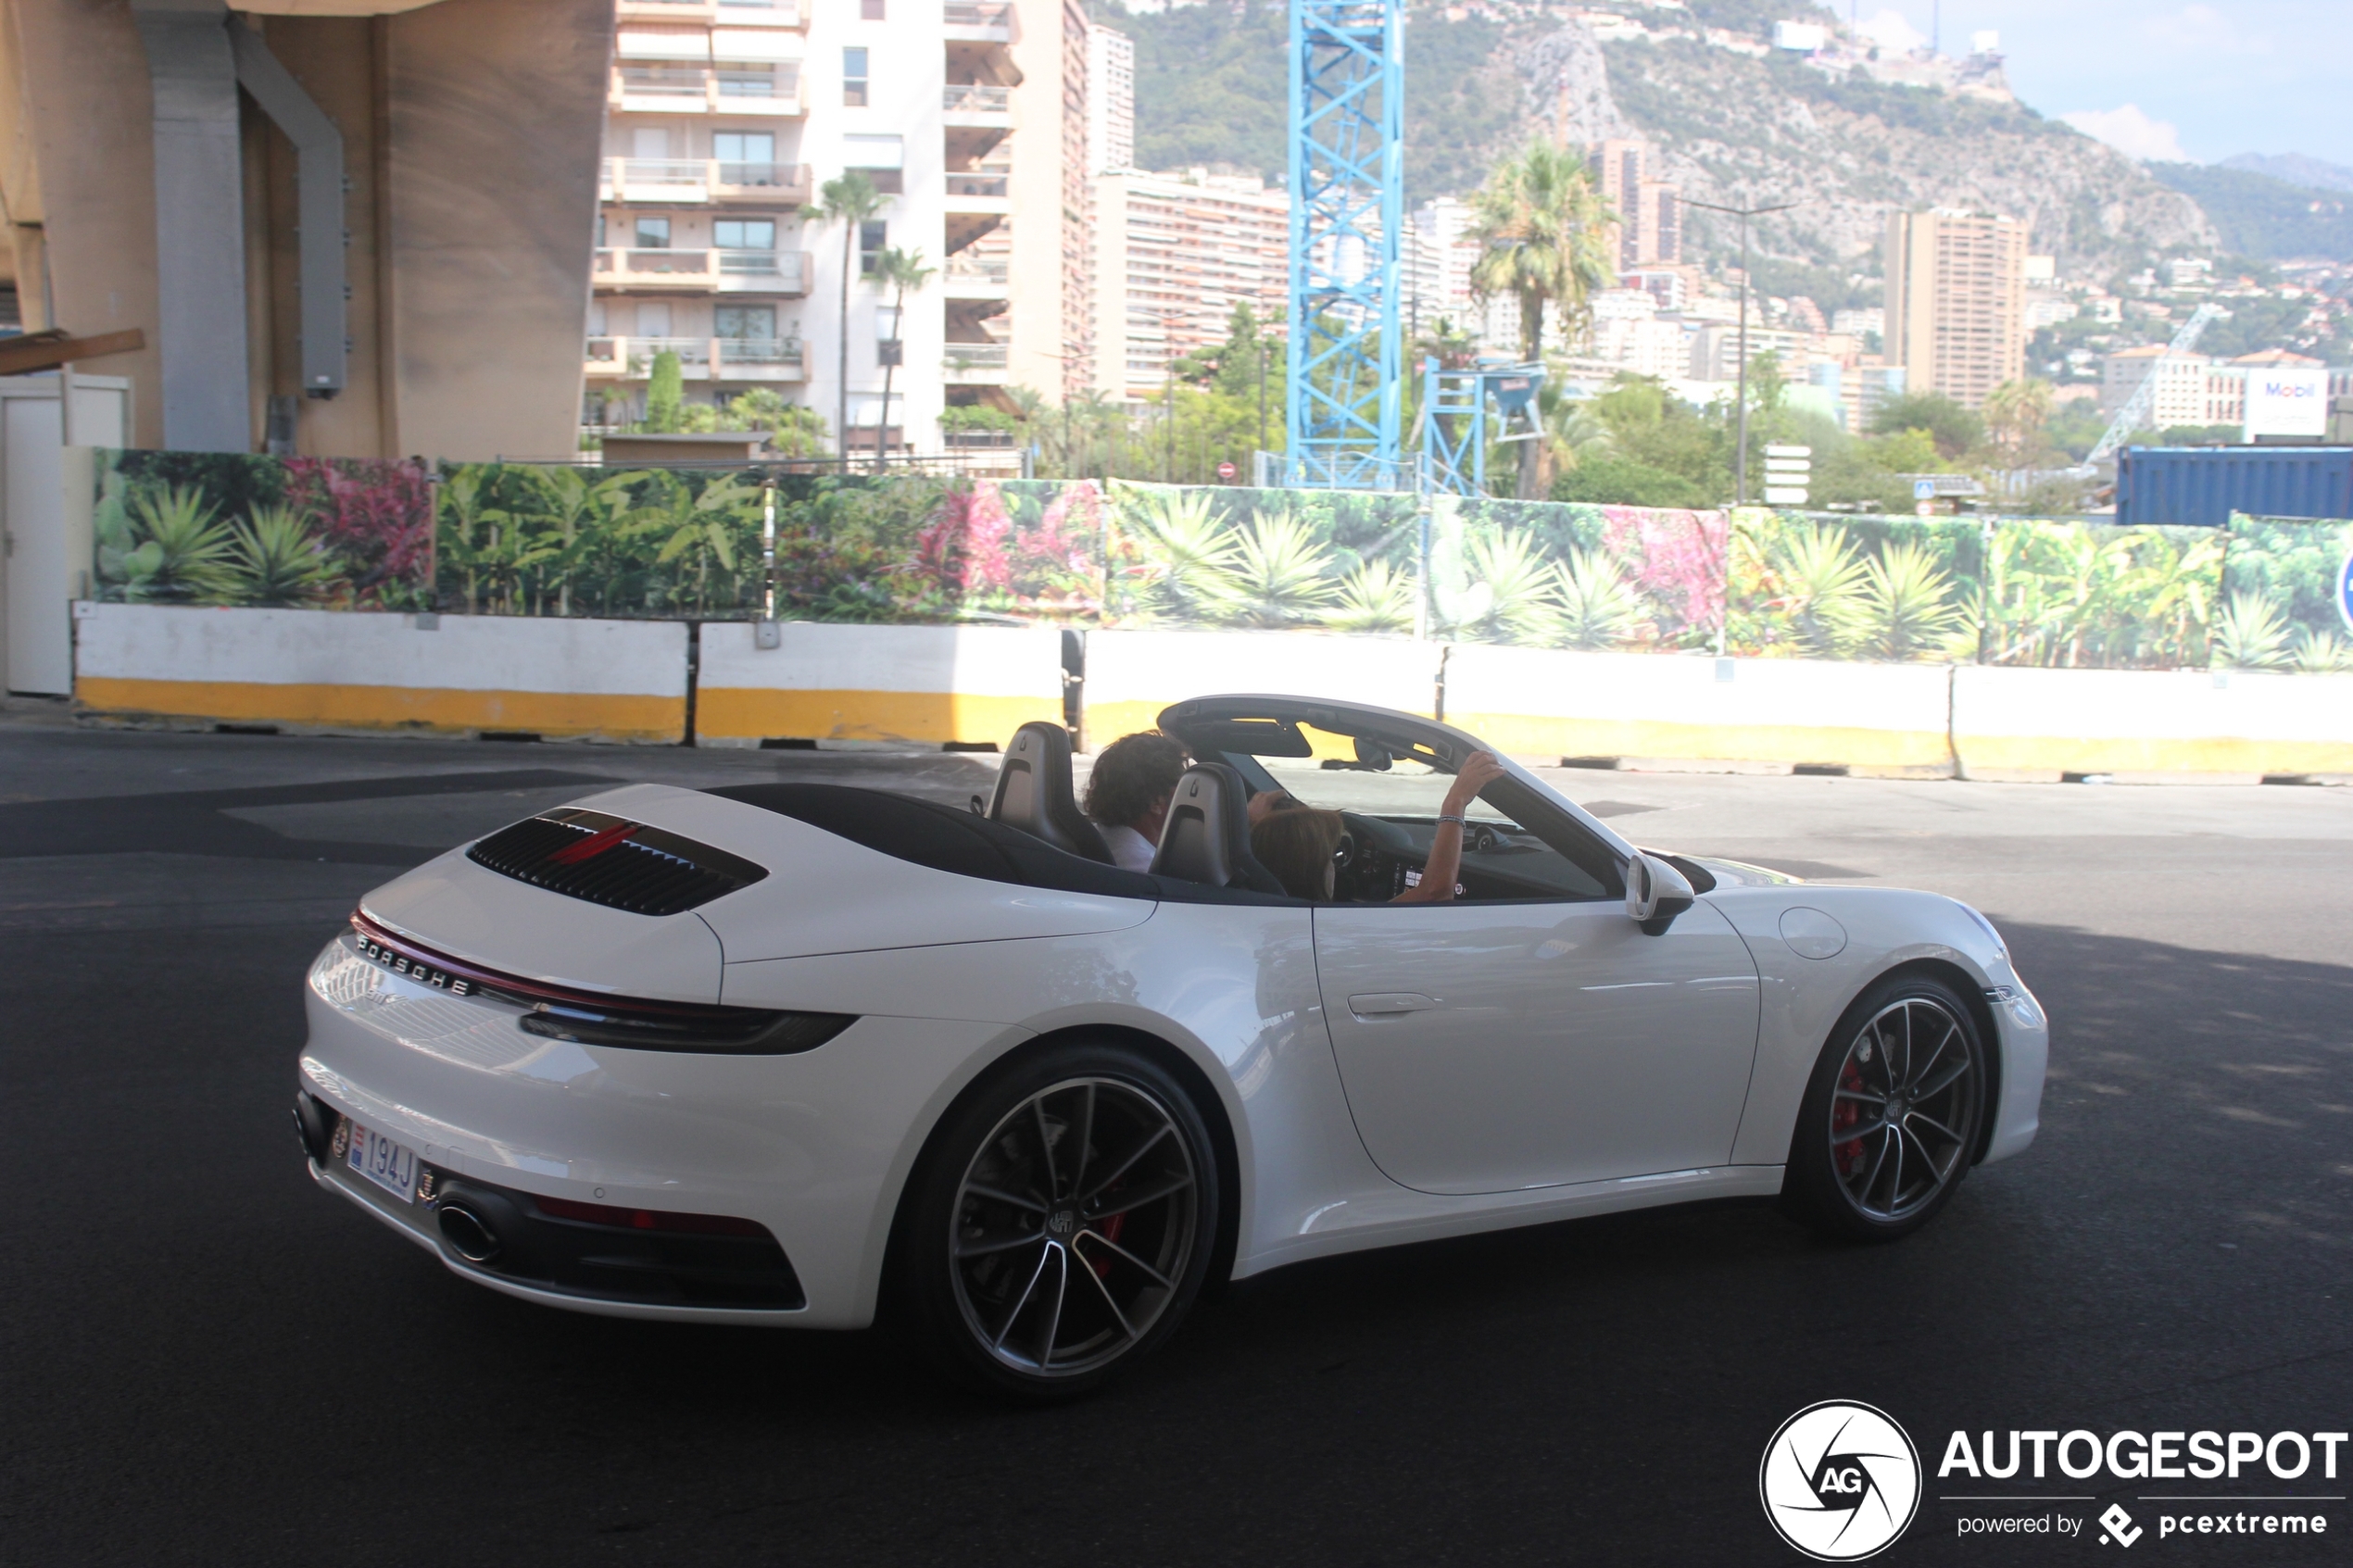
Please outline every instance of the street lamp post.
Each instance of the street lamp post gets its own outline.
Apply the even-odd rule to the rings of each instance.
[[[1736,352],[1739,362],[1737,379],[1738,428],[1736,470],[1736,505],[1746,505],[1746,492],[1749,416],[1746,398],[1749,277],[1748,223],[1753,217],[1789,210],[1799,204],[1792,203],[1770,207],[1743,208],[1687,200],[1683,205],[1735,216],[1740,223],[1741,285],[1740,310]]]

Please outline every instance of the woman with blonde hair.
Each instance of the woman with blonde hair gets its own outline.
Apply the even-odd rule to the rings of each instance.
[[[1300,806],[1274,810],[1252,826],[1252,854],[1280,881],[1290,896],[1319,901],[1332,901],[1337,853],[1347,831],[1340,811]],[[1465,810],[1486,784],[1504,775],[1502,766],[1491,753],[1480,751],[1470,754],[1447,790],[1429,853],[1418,884],[1397,896],[1391,902],[1443,902],[1453,898],[1463,846]]]

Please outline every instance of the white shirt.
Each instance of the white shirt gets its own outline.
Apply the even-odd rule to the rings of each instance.
[[[1156,846],[1131,826],[1099,824],[1099,830],[1113,857],[1114,863],[1120,868],[1136,872],[1148,872],[1156,855]]]

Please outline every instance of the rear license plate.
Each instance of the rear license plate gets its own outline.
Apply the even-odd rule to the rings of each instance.
[[[354,1122],[346,1161],[348,1169],[406,1202],[413,1202],[418,1171],[417,1152]]]

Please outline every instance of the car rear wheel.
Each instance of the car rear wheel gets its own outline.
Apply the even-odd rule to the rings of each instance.
[[[951,1113],[926,1148],[903,1210],[894,1275],[901,1319],[932,1359],[960,1381],[987,1392],[1044,1402],[1090,1390],[1166,1340],[1201,1291],[1218,1210],[1217,1166],[1202,1115],[1176,1079],[1150,1059],[1118,1045],[1076,1044],[1052,1048],[988,1084]]]
[[[1985,1111],[1987,1072],[1984,1046],[1969,1007],[1950,986],[1927,975],[1896,975],[1873,985],[1844,1015],[1823,1050],[1800,1111],[1785,1174],[1782,1203],[1794,1217],[1827,1236],[1868,1242],[1897,1239],[1923,1226],[1950,1198],[1975,1158]]]

